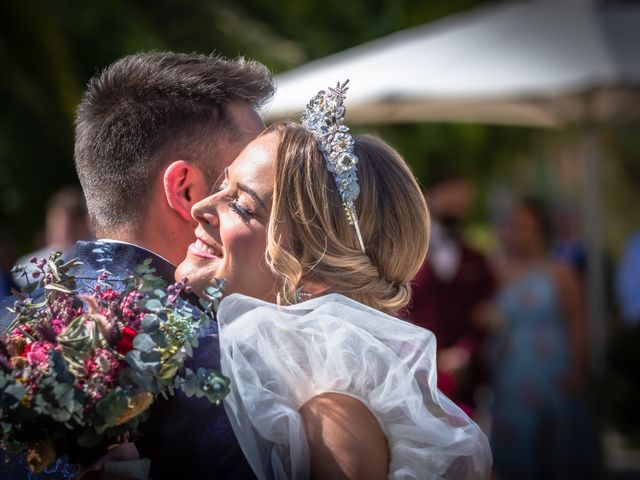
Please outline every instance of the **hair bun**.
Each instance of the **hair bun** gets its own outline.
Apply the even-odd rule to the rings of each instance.
[[[355,232],[345,216],[341,199],[334,179],[326,167],[314,136],[301,126],[289,124],[273,124],[266,132],[277,132],[280,140],[276,157],[275,185],[268,234],[267,260],[272,270],[282,281],[278,296],[280,303],[288,302],[302,277],[311,277],[327,285],[330,292],[341,294],[393,316],[410,301],[410,282],[424,261],[428,242],[429,216],[423,195],[411,171],[398,153],[379,139],[369,136],[357,136],[354,150],[359,160],[358,172],[360,191],[356,204],[366,253],[361,251]]]

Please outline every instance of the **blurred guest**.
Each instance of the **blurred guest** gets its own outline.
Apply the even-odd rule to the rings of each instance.
[[[555,240],[551,250],[553,258],[563,263],[573,266],[581,278],[586,275],[587,252],[580,237],[580,228],[577,216],[573,209],[568,206],[565,206],[558,209],[555,215],[554,230]]]
[[[83,194],[80,188],[76,186],[66,186],[55,192],[48,201],[45,219],[45,247],[25,255],[17,260],[16,264],[29,266],[31,257],[48,257],[52,251],[59,251],[63,253],[63,258],[69,258],[76,241],[89,239],[91,235],[89,226],[86,206]],[[14,274],[14,280],[18,285],[23,286],[27,284],[29,269],[25,274]]]
[[[552,239],[551,225],[541,204],[534,199],[520,201],[513,211],[504,231],[505,257],[499,269],[500,288],[496,302],[502,319],[501,330],[497,338],[494,373],[494,400],[492,438],[495,468],[500,478],[524,480],[528,479],[591,478],[598,473],[594,466],[596,445],[584,398],[587,358],[586,323],[581,286],[575,269],[551,259],[549,248]]]
[[[616,294],[620,310],[620,314],[623,324],[627,326],[640,325],[640,231],[632,235],[626,243],[622,257],[618,267],[616,282]]]
[[[463,238],[462,227],[472,208],[474,188],[468,179],[456,173],[446,172],[438,175],[428,188],[427,199],[432,217],[431,235],[427,259],[412,283],[414,297],[406,315],[411,321],[432,331],[436,336],[438,348],[438,371],[440,388],[470,414],[474,404],[473,393],[483,377],[477,354],[483,336],[478,319],[494,291],[494,277],[483,255],[469,246]]]
[[[619,310],[620,324],[611,337],[607,349],[607,374],[603,387],[606,394],[602,398],[608,423],[617,430],[630,445],[640,445],[640,418],[637,414],[638,397],[640,399],[640,351],[638,347],[640,343],[640,231],[636,231],[627,240],[617,268],[615,287]]]
[[[577,273],[584,289],[587,285],[587,252],[582,235],[578,212],[569,204],[554,206],[553,224],[554,240],[551,250],[552,258],[573,267]],[[603,249],[601,253],[604,285],[604,299],[606,310],[606,318],[613,319],[617,317],[617,307],[614,288],[615,264],[609,251]]]

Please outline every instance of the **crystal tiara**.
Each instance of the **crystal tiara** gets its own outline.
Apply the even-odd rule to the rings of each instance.
[[[327,91],[321,90],[311,99],[302,116],[302,124],[316,139],[319,150],[322,154],[328,170],[333,174],[344,208],[348,222],[354,226],[361,249],[365,253],[365,247],[360,230],[355,202],[360,192],[357,175],[357,169],[358,159],[354,152],[354,138],[349,132],[349,128],[343,124],[346,110],[344,104],[346,96],[348,79],[342,84],[338,83],[335,88],[329,87]]]

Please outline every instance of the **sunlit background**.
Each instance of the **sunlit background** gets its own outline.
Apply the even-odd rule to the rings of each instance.
[[[590,390],[594,417],[602,447],[602,478],[640,478],[640,422],[637,411],[639,360],[633,347],[619,345],[626,332],[616,295],[616,275],[629,239],[640,227],[640,3],[632,1],[563,0],[518,2],[470,0],[164,0],[128,2],[123,0],[6,0],[0,3],[0,266],[7,271],[20,256],[51,243],[45,232],[45,210],[52,194],[77,182],[72,158],[74,110],[90,77],[123,55],[140,51],[216,52],[229,57],[240,55],[262,61],[274,71],[280,90],[265,112],[267,119],[294,117],[316,89],[349,77],[351,90],[347,118],[355,130],[378,134],[395,146],[410,164],[424,187],[443,171],[453,171],[470,179],[475,187],[473,208],[463,231],[468,242],[492,259],[500,249],[499,229],[515,200],[526,195],[541,199],[553,217],[556,245],[569,245],[584,256],[582,275],[592,345]]]

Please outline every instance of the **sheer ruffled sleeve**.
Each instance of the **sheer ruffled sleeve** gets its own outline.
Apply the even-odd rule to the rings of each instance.
[[[389,479],[481,479],[489,477],[491,456],[486,438],[476,425],[436,388],[435,339],[429,331],[389,316],[340,295],[332,294],[293,306],[281,307],[236,294],[223,299],[218,315],[220,331],[221,365],[224,374],[231,378],[231,392],[225,400],[225,408],[244,452],[259,478],[308,478],[309,450],[298,409],[314,396],[327,392],[343,393],[361,400],[376,417],[387,439],[390,451]]]

